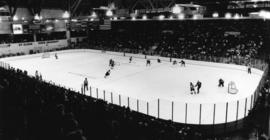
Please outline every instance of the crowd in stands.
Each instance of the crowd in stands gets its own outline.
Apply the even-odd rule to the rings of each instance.
[[[34,41],[33,36],[34,35],[29,34],[26,34],[22,35],[15,35],[11,36],[11,42],[14,43],[20,43],[29,42],[33,42]]]
[[[270,111],[269,113],[270,105],[270,80],[269,73],[268,71],[268,76],[266,77],[265,82],[260,90],[259,95],[259,97],[253,109],[250,111],[248,116],[246,120],[246,124],[245,125],[253,129],[254,130],[253,132],[254,138],[261,140],[269,140],[270,138],[268,131],[269,131],[269,126],[268,121],[269,123],[269,119]]]
[[[16,43],[32,42],[33,42],[33,35],[29,34],[17,35],[7,34],[3,34],[1,35],[0,36],[0,44],[3,44]]]
[[[136,53],[151,53],[166,56],[182,57],[188,55],[192,55],[192,57],[207,56],[239,57],[256,58],[260,57],[266,53],[267,49],[265,44],[270,37],[266,37],[269,33],[266,25],[269,22],[257,19],[248,19],[246,20],[197,20],[175,21],[120,21],[112,22],[112,27],[113,31],[95,31],[89,32],[89,43],[91,47],[100,49],[102,48],[108,50],[118,50]]]
[[[57,40],[66,39],[66,32],[52,32],[50,33],[43,33],[37,34],[37,41],[42,41],[53,40]]]
[[[8,70],[0,67],[0,88],[3,120],[3,138],[11,140],[59,140],[63,139],[68,140],[128,140],[182,140],[199,140],[202,138],[202,134],[187,126],[181,125],[177,125],[170,121],[164,121],[136,112],[131,111],[129,108],[117,106],[85,95],[57,86],[51,83],[47,83],[37,78],[28,76],[26,71],[17,70],[12,68]]]
[[[10,39],[10,35],[5,34],[3,35],[4,34],[0,35],[1,40],[0,38],[0,44],[6,44],[10,42],[11,40]]]
[[[71,31],[71,37],[86,37],[87,36],[87,32],[85,31],[78,31],[74,30],[76,31]]]

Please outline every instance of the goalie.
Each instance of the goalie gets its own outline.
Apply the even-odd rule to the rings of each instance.
[[[219,81],[218,87],[224,87],[224,80],[220,78]]]

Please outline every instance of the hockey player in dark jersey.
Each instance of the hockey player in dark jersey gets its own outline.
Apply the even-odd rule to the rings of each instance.
[[[157,62],[160,63],[161,63],[161,61],[158,57]]]
[[[104,78],[107,78],[110,74],[110,70],[108,70],[105,74]]]
[[[115,61],[111,59],[109,61],[109,65],[111,69],[113,69],[115,65]]]
[[[131,63],[133,58],[132,59],[132,55],[129,59],[129,63]]]
[[[113,61],[111,58],[109,61],[109,65],[111,68]]]
[[[150,66],[151,65],[151,61],[148,59],[147,58],[146,65],[146,66]]]
[[[191,81],[190,83],[190,90],[191,94],[196,94],[193,83]]]
[[[224,80],[220,78],[219,81],[218,87],[224,87]]]
[[[175,59],[173,62],[173,65],[177,65],[177,61]]]
[[[248,75],[249,74],[251,74],[251,66],[250,62],[247,66]]]
[[[199,81],[198,80],[195,86],[196,88],[197,86],[197,93],[199,94],[201,86],[202,86],[202,83]]]
[[[251,68],[252,67],[248,66],[248,74],[251,74]]]
[[[180,61],[182,67],[183,65],[185,68],[185,61],[183,60]]]
[[[56,52],[55,55],[55,59],[58,59],[58,56]]]
[[[115,61],[112,61],[111,68],[112,69],[113,69],[115,65]]]

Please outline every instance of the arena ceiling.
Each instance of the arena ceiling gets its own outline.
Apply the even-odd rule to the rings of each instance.
[[[33,15],[40,12],[42,8],[43,9],[48,8],[57,9],[61,9],[66,10],[71,12],[73,16],[89,14],[91,8],[96,8],[102,6],[108,6],[108,4],[113,3],[114,3],[116,7],[126,9],[132,10],[135,9],[148,9],[161,8],[170,7],[176,3],[192,3],[207,6],[207,8],[222,9],[226,9],[227,5],[231,2],[236,0],[234,0],[0,0],[0,6],[3,5],[8,5],[12,10],[10,11],[11,15],[13,15],[18,7],[24,7],[29,9],[29,10]],[[238,1],[248,1],[246,0],[237,0]]]
[[[232,1],[234,0],[0,0],[1,3],[8,3],[17,4],[21,6],[27,6],[28,4],[32,5],[35,4],[39,4],[47,8],[47,7],[54,8],[62,8],[66,6],[70,1],[71,5],[75,3],[80,1],[81,6],[82,5],[87,4],[84,6],[88,6],[95,7],[105,5],[109,3],[114,2],[121,6],[130,7],[134,4],[139,2],[142,3],[146,3],[159,4],[161,5],[167,3],[190,3],[192,2],[198,4],[217,3],[222,3]],[[246,0],[236,0],[239,1],[248,1]]]
[[[113,2],[117,5],[117,7],[125,8],[129,8],[137,4],[138,5],[148,5],[148,4],[158,8],[168,6],[169,4],[180,3],[192,3],[204,5],[211,4],[218,4],[227,3],[231,1],[236,1],[234,0],[0,0],[0,4],[8,4],[13,6],[26,7],[33,7],[52,8],[56,8],[67,9],[69,5],[72,6],[78,5],[79,8],[83,7],[94,8],[101,6],[105,6]],[[247,1],[245,0],[236,0],[239,1]]]

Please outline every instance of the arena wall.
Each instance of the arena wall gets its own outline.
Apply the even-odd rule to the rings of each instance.
[[[40,52],[52,50],[60,48],[63,48],[68,47],[68,42],[65,38],[65,40],[56,40],[44,41],[34,42],[18,43],[4,44],[0,44],[0,56],[2,55],[13,54],[20,53],[29,54],[30,52],[31,51],[36,52]]]

